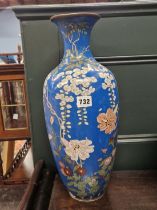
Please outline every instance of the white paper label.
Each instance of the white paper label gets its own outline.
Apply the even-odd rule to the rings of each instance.
[[[16,113],[13,114],[13,119],[18,120],[18,114]]]
[[[77,96],[77,107],[88,107],[92,106],[92,97],[90,96]]]

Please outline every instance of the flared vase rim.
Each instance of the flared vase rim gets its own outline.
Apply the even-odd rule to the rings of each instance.
[[[51,16],[50,19],[52,21],[60,19],[63,19],[73,17],[78,17],[82,16],[83,18],[83,16],[94,17],[98,19],[100,18],[100,15],[96,13],[86,12],[78,12],[74,13],[64,13]]]

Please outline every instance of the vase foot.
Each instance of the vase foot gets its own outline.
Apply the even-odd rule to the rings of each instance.
[[[99,196],[95,198],[91,199],[82,199],[78,198],[70,192],[69,191],[69,195],[72,196],[70,197],[80,202],[93,202],[98,200],[102,198],[104,194],[102,194]]]

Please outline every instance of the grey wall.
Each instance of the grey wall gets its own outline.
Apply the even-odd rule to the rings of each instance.
[[[20,44],[21,46],[20,26],[19,21],[16,17],[13,11],[9,9],[5,9],[7,10],[0,10],[0,53],[6,53],[17,52],[17,45]]]

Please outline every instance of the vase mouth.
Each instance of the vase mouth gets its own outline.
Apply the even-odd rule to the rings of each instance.
[[[58,19],[62,19],[74,17],[86,16],[90,17],[94,17],[98,19],[100,18],[100,15],[96,13],[84,12],[78,12],[76,13],[68,13],[58,14],[50,17],[50,20],[53,21],[57,19],[58,21]]]

